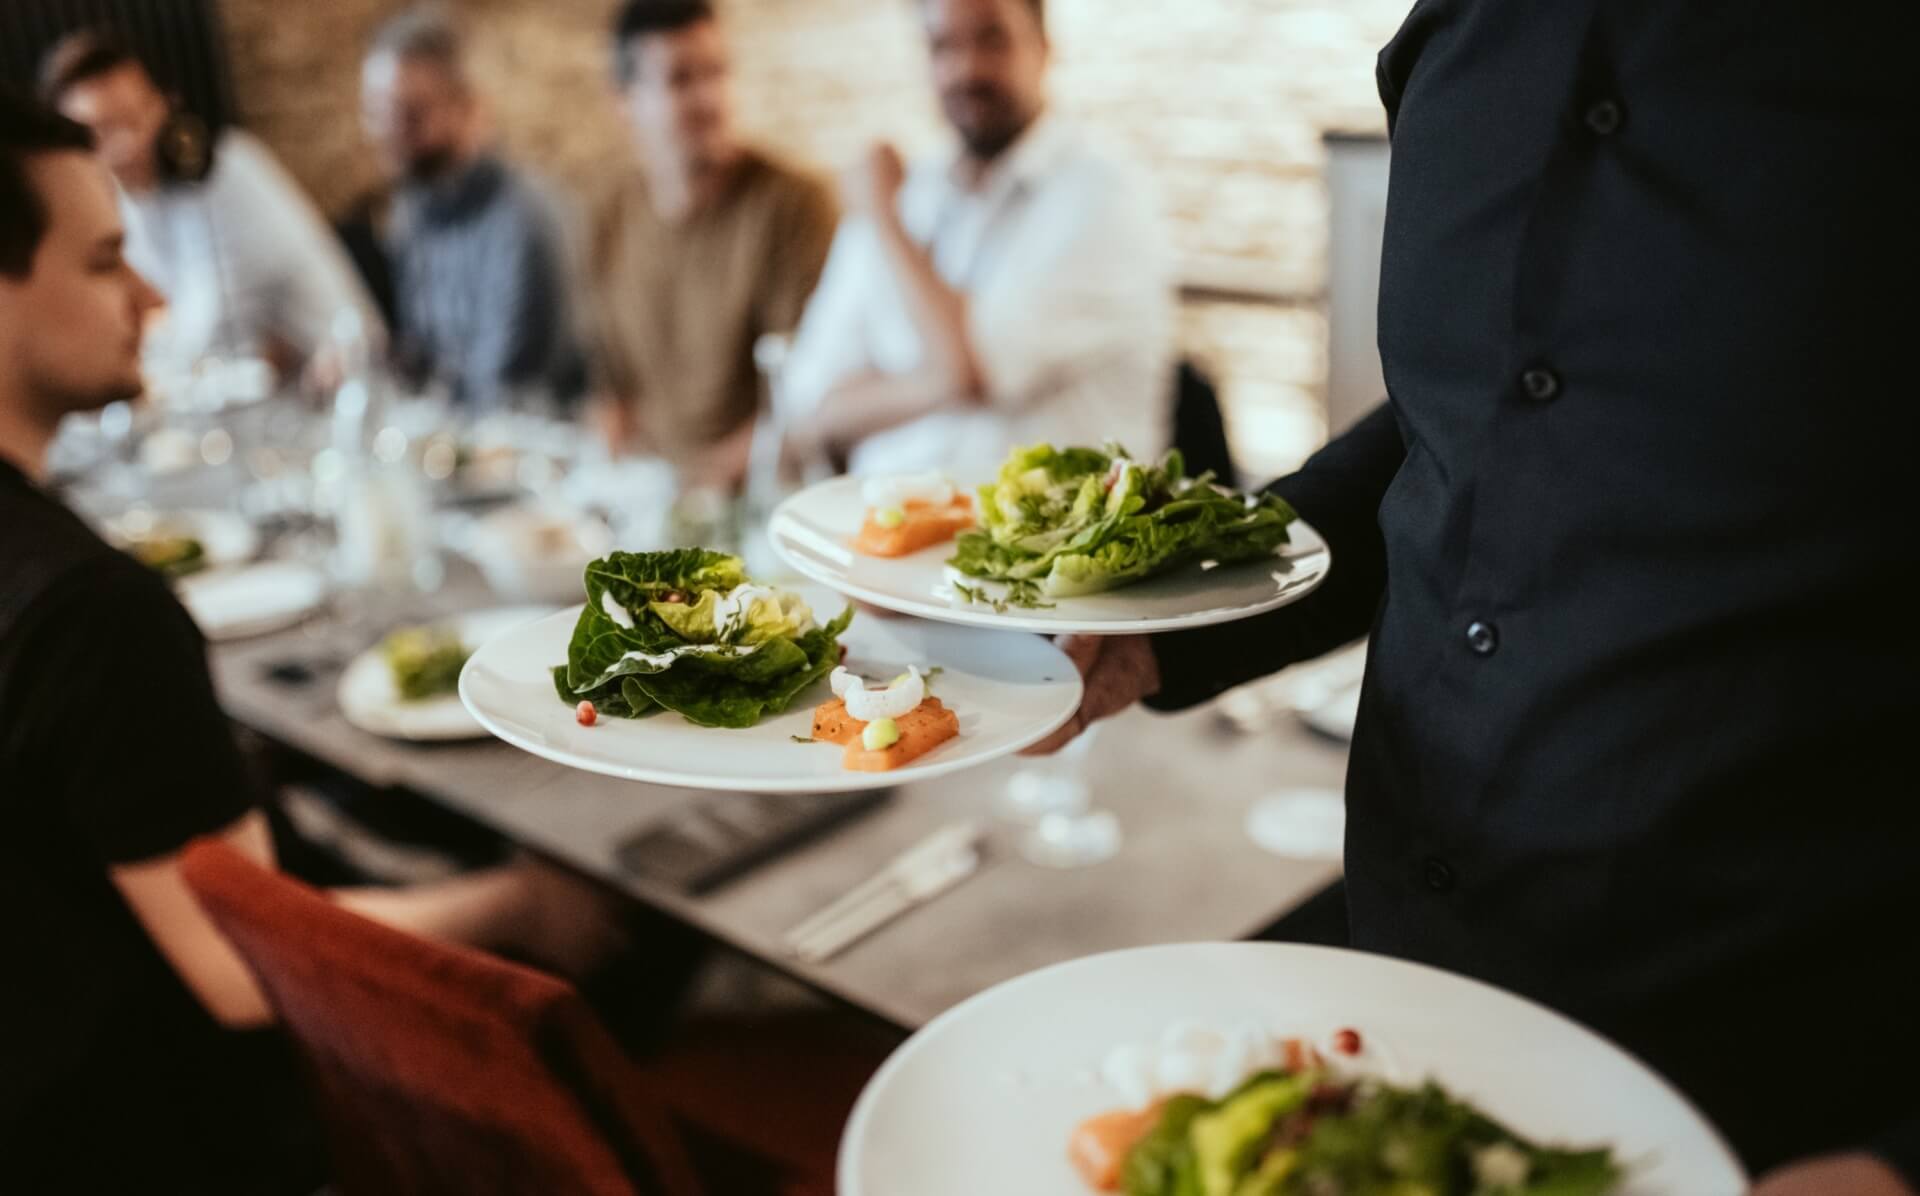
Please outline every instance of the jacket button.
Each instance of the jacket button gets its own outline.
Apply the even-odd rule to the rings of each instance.
[[[1466,628],[1466,641],[1471,651],[1480,656],[1490,656],[1497,650],[1499,638],[1496,627],[1483,621],[1475,620]]]
[[[1436,893],[1445,893],[1451,891],[1455,884],[1455,875],[1451,867],[1444,861],[1438,858],[1428,858],[1423,865],[1422,876],[1427,888]]]
[[[1623,122],[1624,113],[1620,104],[1613,99],[1600,99],[1590,105],[1584,113],[1583,121],[1590,132],[1597,136],[1605,137],[1617,132]]]
[[[1527,398],[1539,402],[1546,402],[1558,397],[1561,391],[1561,382],[1557,375],[1552,371],[1543,367],[1533,367],[1521,372],[1520,383],[1522,392]]]

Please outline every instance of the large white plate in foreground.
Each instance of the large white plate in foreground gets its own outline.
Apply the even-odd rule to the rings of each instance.
[[[1682,1097],[1651,1071],[1597,1035],[1536,1004],[1474,981],[1425,967],[1362,953],[1288,944],[1234,943],[1160,946],[1087,957],[1014,979],[955,1007],[916,1034],[878,1071],[854,1109],[839,1156],[839,1196],[1091,1196],[1066,1160],[1069,1134],[1083,1118],[1122,1104],[1094,1078],[1108,1050],[1121,1042],[1155,1042],[1164,1028],[1185,1018],[1220,1027],[1255,1020],[1275,1032],[1325,1042],[1342,1026],[1360,1029],[1370,1064],[1389,1081],[1415,1083],[1431,1076],[1522,1134],[1549,1143],[1611,1145],[1631,1169],[1624,1192],[1636,1196],[1736,1196],[1748,1189],[1741,1169],[1718,1135]]]
[[[342,674],[336,694],[342,715],[349,724],[372,734],[408,741],[429,742],[484,738],[489,734],[468,711],[456,693],[417,701],[403,701],[396,690],[391,670],[377,644],[356,657]],[[470,652],[476,650],[498,634],[550,614],[552,607],[517,607],[469,613],[447,620]]]
[[[902,558],[882,559],[855,553],[849,545],[867,511],[858,477],[840,477],[817,484],[785,500],[770,517],[769,536],[775,551],[800,574],[844,594],[892,611],[950,623],[1052,634],[1139,634],[1195,628],[1251,617],[1301,599],[1319,585],[1331,568],[1331,555],[1322,536],[1302,520],[1290,525],[1290,541],[1270,560],[1213,569],[1190,568],[1101,594],[1056,600],[1050,609],[1010,608],[1003,612],[961,599],[952,589],[944,561],[953,554],[950,541]]]
[[[604,719],[583,728],[555,694],[549,671],[564,661],[579,607],[503,633],[482,646],[462,672],[460,692],[467,709],[493,734],[540,757],[592,772],[666,785],[751,792],[830,792],[889,787],[969,768],[1024,748],[1064,724],[1078,706],[1083,691],[1078,673],[1065,655],[1042,638],[859,614],[841,642],[848,647],[847,667],[871,678],[890,678],[911,665],[941,668],[934,691],[959,716],[961,735],[905,768],[881,774],[846,771],[839,746],[793,742],[810,734],[813,708],[831,695],[825,680],[797,698],[788,711],[747,729],[700,728],[669,712],[637,720]],[[833,617],[845,602],[831,593],[805,586],[801,591],[822,620]]]

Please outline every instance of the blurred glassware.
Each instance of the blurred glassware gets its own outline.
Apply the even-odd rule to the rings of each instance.
[[[551,500],[531,500],[491,511],[478,517],[456,516],[446,527],[447,540],[479,567],[495,594],[507,601],[560,604],[580,601],[583,591],[582,578],[587,565],[613,549],[614,535],[603,521]]]
[[[1272,728],[1279,719],[1295,718],[1316,732],[1342,743],[1350,740],[1366,663],[1366,641],[1360,641],[1310,662],[1295,666],[1273,677],[1237,688],[1220,698],[1216,710],[1229,729],[1242,734],[1257,734]]]
[[[791,338],[785,334],[767,333],[757,339],[753,347],[754,364],[762,380],[760,400],[757,407],[744,488],[750,504],[769,509],[778,502],[787,488],[782,473],[784,422],[777,399],[782,371],[791,346]]]
[[[1020,840],[1020,852],[1029,862],[1046,867],[1067,869],[1091,866],[1115,857],[1125,839],[1119,821],[1110,810],[1094,807],[1090,763],[1095,743],[1105,726],[1096,722],[1053,756],[1024,760],[1010,778],[998,806],[1003,817],[1027,827]]]
[[[787,497],[804,486],[833,475],[832,464],[819,455],[799,456],[800,446],[790,438],[790,404],[783,399],[783,372],[792,346],[791,335],[770,332],[756,339],[753,358],[764,383],[753,433],[743,491],[741,551],[751,574],[771,578],[789,575],[792,570],[772,548],[767,529],[773,510]]]
[[[87,478],[98,485],[101,474],[130,467],[134,450],[137,408],[136,403],[116,402],[94,412],[81,412],[68,415],[61,422],[49,451],[48,474],[58,481]]]
[[[672,535],[671,516],[677,491],[676,473],[669,463],[655,458],[631,458],[586,463],[573,470],[557,490],[563,500],[575,510],[600,516],[612,530],[615,547],[629,551],[650,551],[669,547]]]
[[[1280,719],[1294,719],[1314,732],[1342,746],[1351,741],[1365,673],[1367,643],[1360,641],[1310,662],[1289,669],[1275,677],[1225,694],[1218,706],[1220,716],[1230,728],[1245,735],[1270,731]],[[1256,800],[1248,809],[1245,830],[1250,839],[1265,851],[1295,859],[1341,859],[1344,839],[1345,817],[1344,797],[1337,788],[1288,788]]]
[[[221,357],[209,355],[195,360],[188,375],[186,388],[174,405],[184,413],[210,415],[260,403],[275,393],[275,373],[270,363],[256,356]]]
[[[241,430],[238,455],[246,477],[239,499],[242,511],[262,526],[269,538],[280,540],[282,550],[316,567],[325,566],[330,547],[321,527],[328,512],[316,480],[316,462],[334,459],[326,445],[331,429],[326,419],[300,395],[284,391],[237,423]]]
[[[787,572],[784,563],[772,549],[766,528],[772,511],[792,489],[784,475],[785,426],[777,396],[782,370],[791,346],[790,335],[767,333],[756,339],[753,352],[755,366],[762,379],[761,397],[756,414],[742,493],[742,554],[751,575],[771,578]]]
[[[424,476],[408,457],[412,440],[395,418],[393,384],[375,362],[360,313],[349,306],[335,315],[329,349],[342,374],[332,402],[330,458],[315,457],[315,482],[331,500],[335,537],[331,575],[344,621],[379,622],[382,607],[402,607],[418,594],[438,589],[444,574],[434,535],[431,505]]]
[[[723,489],[702,480],[688,479],[680,481],[669,512],[667,528],[667,547],[699,547],[722,551],[738,551],[740,544],[741,504]]]

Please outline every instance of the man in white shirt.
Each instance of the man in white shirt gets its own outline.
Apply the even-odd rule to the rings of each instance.
[[[961,144],[955,155],[907,170],[893,147],[877,145],[847,187],[849,211],[781,373],[778,404],[792,450],[801,457],[844,457],[853,471],[992,465],[1016,444],[1120,442],[1137,455],[1158,451],[1167,442],[1174,336],[1169,256],[1151,192],[1139,174],[1060,115],[1047,112],[1044,87],[1049,50],[1040,0],[920,0],[942,107]]]
[[[347,308],[360,314],[360,329],[379,331],[380,319],[340,244],[309,200],[261,142],[232,127],[209,139],[202,124],[175,109],[136,54],[113,38],[94,31],[69,36],[50,52],[42,71],[43,96],[64,114],[91,129],[120,189],[128,261],[168,300],[164,318],[146,339],[148,366],[182,371],[204,356],[265,356],[287,373],[300,371],[326,343],[337,314]]]

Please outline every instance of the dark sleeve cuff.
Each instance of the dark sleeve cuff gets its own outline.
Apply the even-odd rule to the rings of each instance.
[[[1346,433],[1329,443],[1296,473],[1269,486],[1268,491],[1284,499],[1328,540],[1333,569],[1318,590],[1299,602],[1255,619],[1153,637],[1152,643],[1161,679],[1160,690],[1146,704],[1155,710],[1174,711],[1203,703],[1230,689],[1295,663],[1325,654],[1366,634],[1384,597],[1386,576],[1384,543],[1377,520],[1381,503],[1406,454],[1399,426],[1388,404],[1383,403]]]
[[[1892,1168],[1910,1188],[1920,1191],[1920,1119],[1913,1119],[1899,1124],[1881,1135],[1868,1145],[1868,1151]]]

